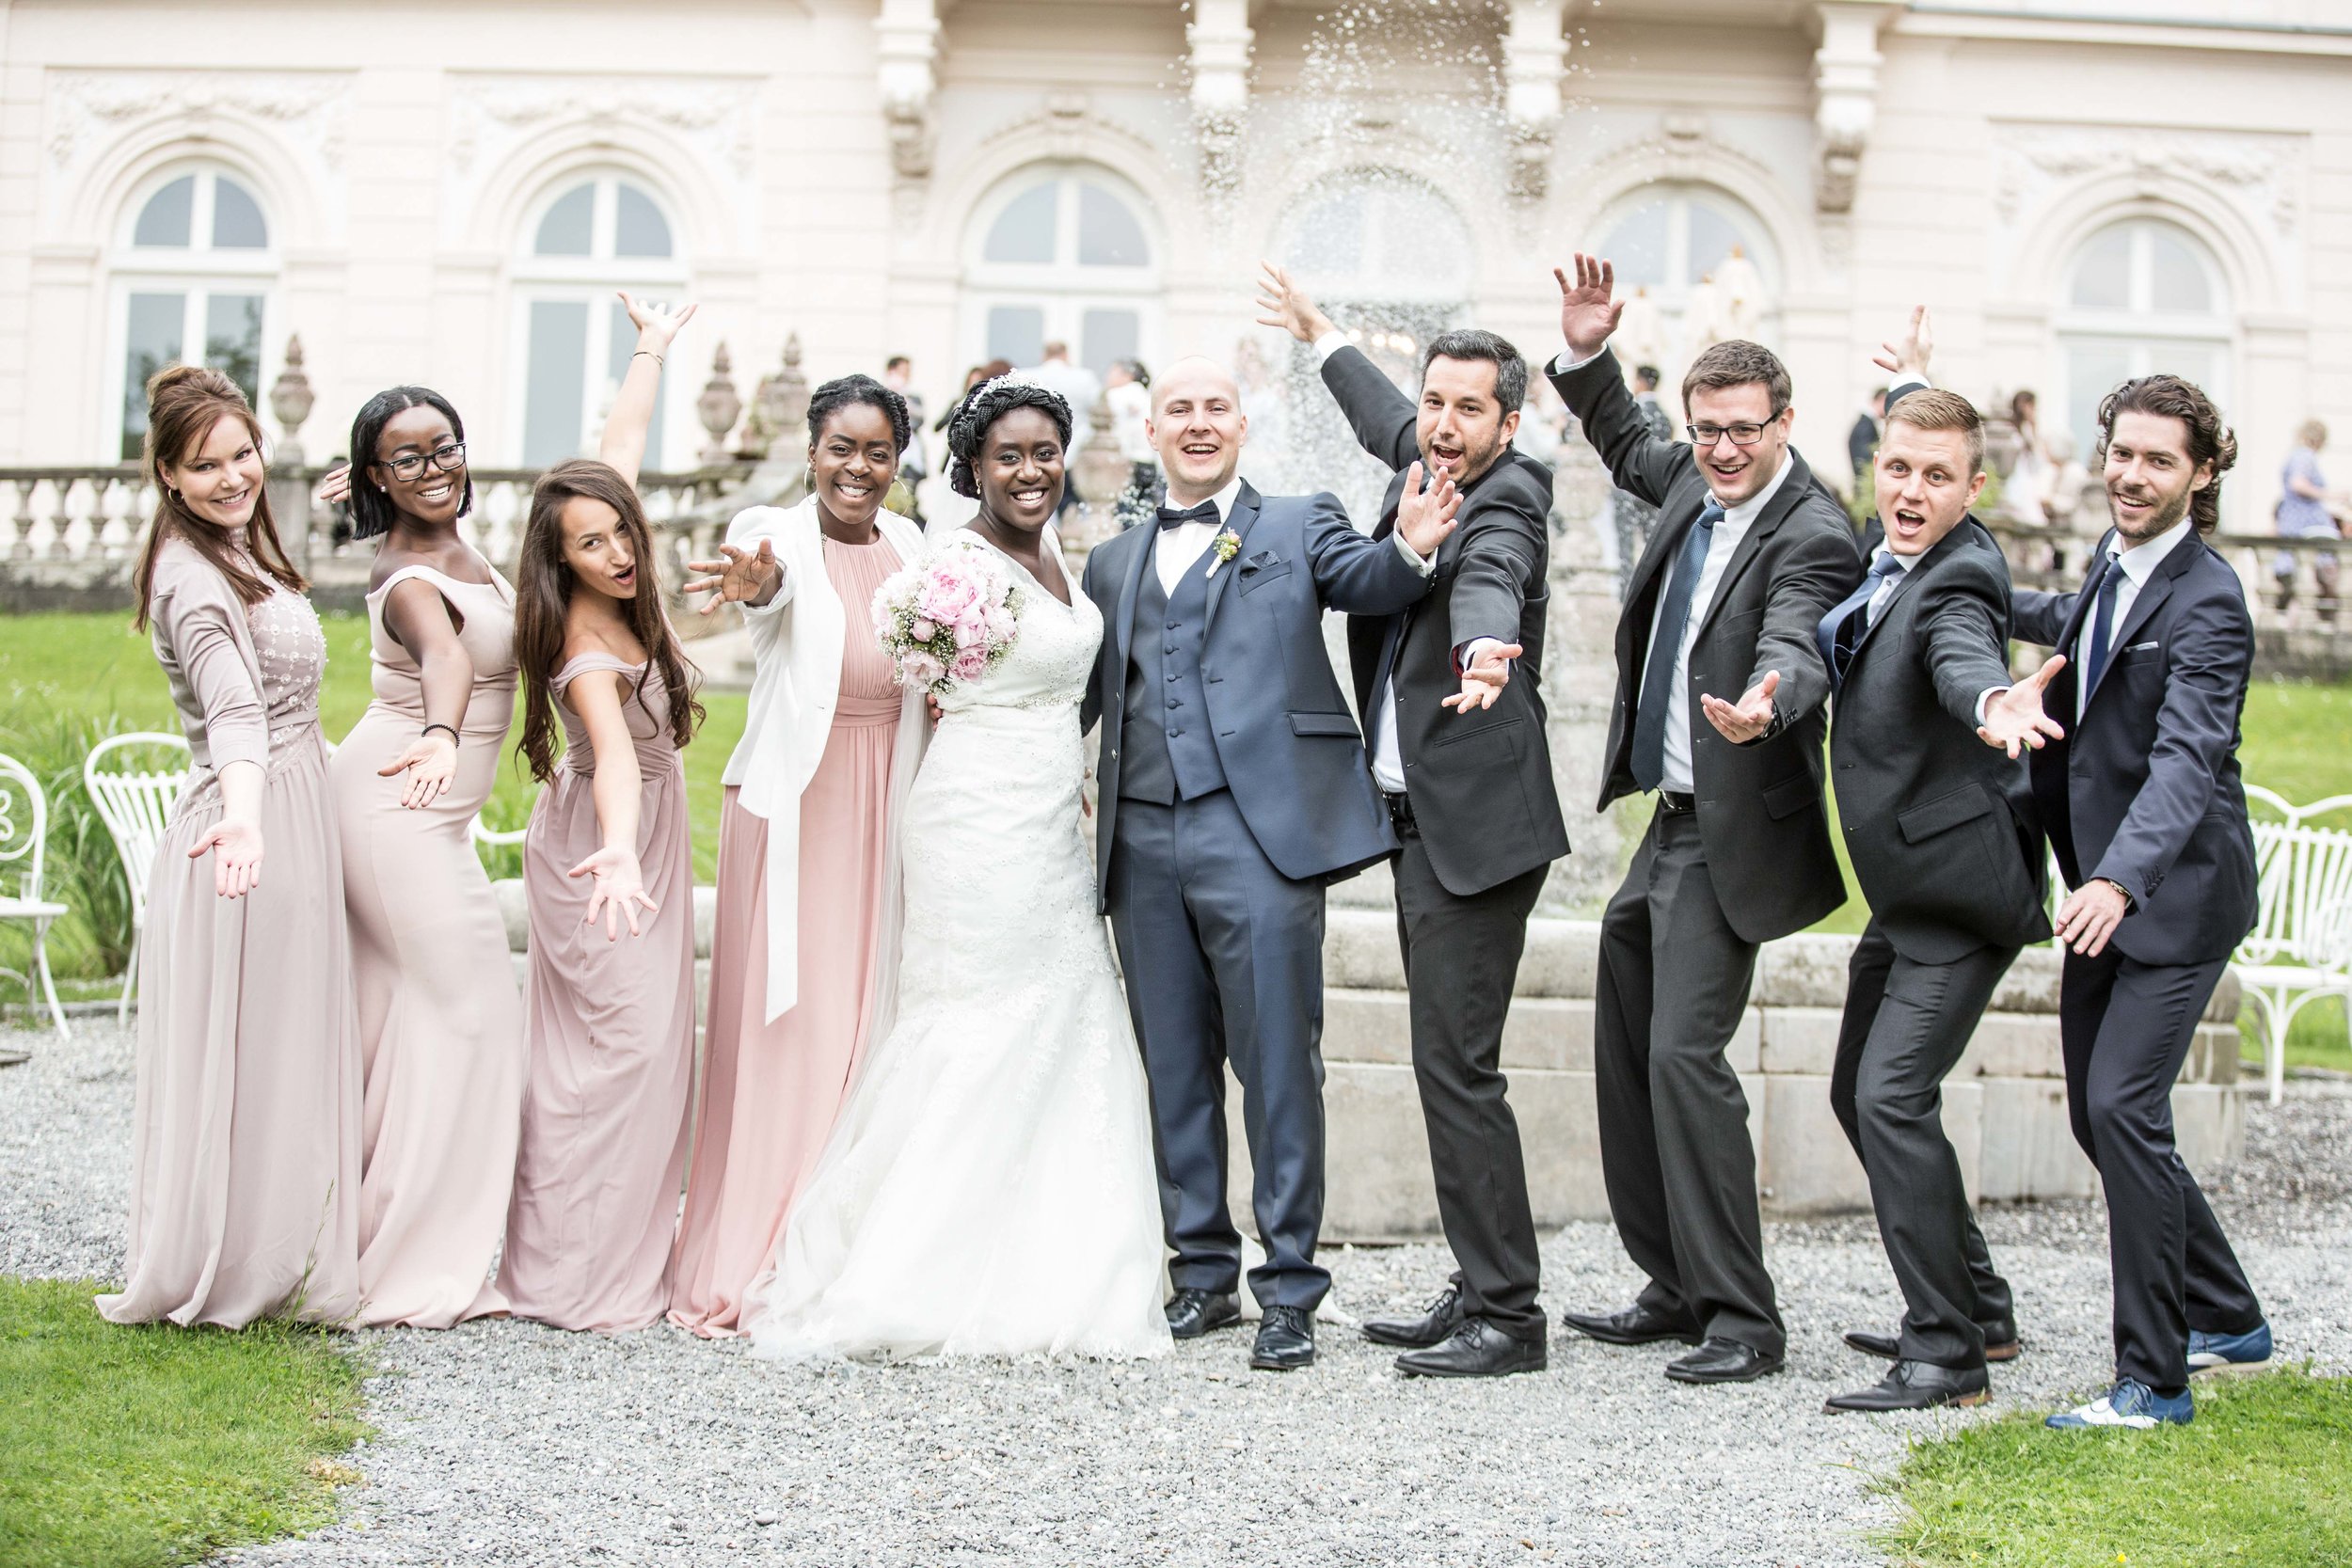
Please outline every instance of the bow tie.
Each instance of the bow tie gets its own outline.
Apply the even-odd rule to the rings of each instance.
[[[1163,531],[1196,522],[1216,523],[1219,518],[1215,499],[1210,499],[1186,509],[1176,509],[1162,505],[1157,510],[1158,528]]]

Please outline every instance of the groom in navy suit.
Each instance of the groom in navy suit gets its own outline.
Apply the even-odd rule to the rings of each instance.
[[[1150,1084],[1174,1293],[1166,1307],[1172,1334],[1190,1338],[1239,1321],[1240,1240],[1227,1210],[1224,1068],[1230,1062],[1243,1088],[1243,1121],[1254,1169],[1253,1210],[1268,1259],[1249,1275],[1263,1315],[1250,1363],[1263,1370],[1301,1368],[1314,1360],[1313,1314],[1330,1282],[1314,1259],[1323,1211],[1325,1150],[1320,1044],[1325,887],[1395,853],[1398,844],[1322,639],[1324,611],[1395,615],[1423,597],[1458,499],[1450,483],[1410,486],[1393,537],[1375,541],[1357,531],[1333,495],[1263,498],[1236,474],[1248,427],[1235,381],[1221,365],[1198,357],[1175,361],[1156,380],[1148,429],[1168,486],[1154,527],[1136,527],[1093,550],[1083,580],[1106,626],[1081,723],[1100,722],[1098,890],[1111,919]]]

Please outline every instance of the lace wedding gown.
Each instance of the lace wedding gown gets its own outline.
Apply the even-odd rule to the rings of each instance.
[[[1078,798],[1083,768],[1076,712],[1103,630],[1101,614],[1083,594],[1067,607],[1002,554],[1022,592],[1017,640],[994,672],[953,690],[903,810],[904,932],[895,1026],[869,1055],[752,1300],[753,1354],[776,1358],[1049,1354],[1114,1357],[1162,1354],[1170,1345],[1160,1297],[1165,1254],[1143,1070],[1097,910]],[[960,531],[943,548],[994,550],[976,535]]]

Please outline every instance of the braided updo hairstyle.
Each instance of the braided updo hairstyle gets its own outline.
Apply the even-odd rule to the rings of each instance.
[[[859,404],[870,405],[883,414],[892,430],[896,450],[902,455],[912,441],[912,422],[908,407],[902,396],[868,375],[854,373],[821,384],[810,398],[807,420],[811,447],[820,438],[825,421],[842,407]]]
[[[946,435],[950,456],[948,482],[955,494],[974,499],[980,498],[975,465],[991,429],[1004,416],[1021,407],[1038,408],[1051,420],[1066,451],[1073,434],[1073,417],[1068,402],[1049,388],[1002,376],[980,387],[967,396],[955,414]]]

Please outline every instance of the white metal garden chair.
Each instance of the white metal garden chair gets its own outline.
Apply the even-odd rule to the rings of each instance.
[[[132,917],[132,944],[118,1011],[119,1022],[126,1021],[136,980],[145,923],[145,901],[152,863],[191,768],[191,750],[182,736],[160,732],[134,732],[110,736],[94,747],[84,761],[83,775],[87,792],[113,839],[128,884]]]
[[[13,757],[0,753],[0,922],[23,923],[31,928],[29,971],[21,975],[29,1003],[36,975],[60,1038],[72,1038],[48,964],[45,943],[49,925],[70,912],[68,907],[41,897],[48,814],[46,796],[32,772]],[[14,870],[13,892],[6,874]],[[0,973],[17,975],[14,970],[0,969]]]
[[[2233,957],[2245,996],[2261,1009],[2265,1073],[2272,1103],[2281,1099],[2286,1041],[2295,1017],[2310,1003],[2327,995],[2344,998],[2352,1010],[2352,832],[2310,826],[2311,819],[2352,808],[2352,794],[2334,796],[2299,808],[2260,786],[2247,785],[2249,802],[2267,808],[2278,819],[2257,818],[2250,823],[2257,855],[2259,903],[2258,924]]]

